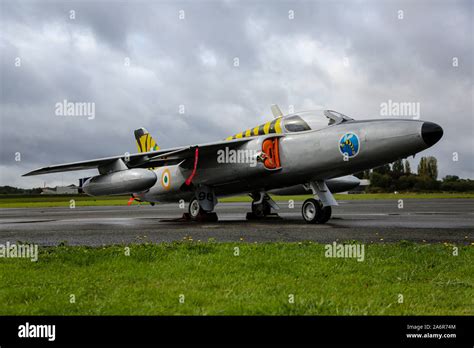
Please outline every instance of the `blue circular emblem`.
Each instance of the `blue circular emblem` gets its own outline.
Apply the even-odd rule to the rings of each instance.
[[[339,149],[342,155],[348,154],[347,155],[349,158],[354,157],[358,154],[360,145],[359,139],[357,135],[354,133],[350,132],[345,134],[341,137],[341,138],[339,142]]]

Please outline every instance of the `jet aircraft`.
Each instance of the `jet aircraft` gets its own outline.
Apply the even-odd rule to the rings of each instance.
[[[435,123],[417,120],[399,119],[383,119],[357,120],[332,110],[319,110],[305,111],[284,115],[276,104],[271,107],[274,120],[233,135],[222,141],[164,149],[160,149],[156,142],[143,127],[134,131],[139,152],[78,162],[48,166],[23,174],[27,176],[97,168],[99,175],[80,180],[82,191],[91,196],[108,195],[131,195],[131,200],[154,203],[188,201],[187,219],[201,221],[218,220],[214,210],[219,197],[247,194],[252,197],[251,212],[247,213],[247,219],[258,219],[267,217],[280,208],[269,194],[292,195],[311,193],[314,197],[306,200],[302,206],[302,216],[307,223],[325,223],[330,219],[333,206],[338,205],[332,193],[347,191],[359,185],[359,180],[351,174],[408,157],[429,148],[439,141],[443,134],[442,128]]]

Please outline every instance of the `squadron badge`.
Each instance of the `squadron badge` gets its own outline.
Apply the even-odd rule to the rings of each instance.
[[[346,155],[350,158],[354,157],[358,154],[360,145],[359,139],[357,135],[354,133],[350,132],[345,134],[340,138],[339,145],[339,149],[342,155]]]

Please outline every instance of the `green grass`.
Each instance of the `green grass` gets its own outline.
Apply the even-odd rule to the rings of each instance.
[[[70,200],[74,200],[75,206],[115,206],[126,205],[131,196],[107,196],[93,197],[85,195],[36,195],[32,196],[12,195],[5,195],[4,197],[0,196],[0,208],[30,208],[53,207],[70,207]]]
[[[124,254],[125,246],[113,246],[98,248],[61,246],[40,249],[39,261],[35,262],[25,259],[0,259],[0,315],[474,315],[474,301],[474,247],[470,245],[459,246],[459,256],[452,256],[453,245],[421,245],[404,242],[397,244],[372,244],[365,247],[365,261],[359,263],[356,259],[324,258],[324,245],[309,242],[299,243],[266,243],[262,244],[197,242],[187,241],[169,244],[130,245],[130,257]],[[296,296],[294,305],[287,302],[290,294]],[[234,256],[234,247],[240,248],[240,256]],[[70,303],[70,294],[75,294],[76,303]],[[399,294],[403,295],[404,303],[398,303]],[[184,303],[179,302],[180,293],[184,295]]]
[[[11,195],[0,195],[0,208],[25,208],[58,207],[69,207],[71,199],[75,199],[75,206],[125,206],[130,197],[128,196],[107,196],[93,197],[82,195],[39,195],[33,196]],[[424,199],[459,198],[474,199],[474,193],[404,193],[400,194],[381,193],[377,194],[335,194],[337,200],[356,200],[379,199]],[[277,201],[287,201],[291,199],[295,201],[303,201],[312,195],[303,195],[301,196],[272,196]],[[220,202],[251,202],[250,196],[236,196],[219,199]],[[135,202],[132,204],[139,204]]]

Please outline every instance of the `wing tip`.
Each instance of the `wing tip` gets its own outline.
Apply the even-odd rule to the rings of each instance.
[[[37,170],[33,170],[35,171],[31,171],[21,175],[21,177],[31,176],[36,175]]]
[[[32,176],[44,174],[47,174],[50,167],[41,167],[43,168],[38,168],[36,169],[21,175],[21,177]]]

